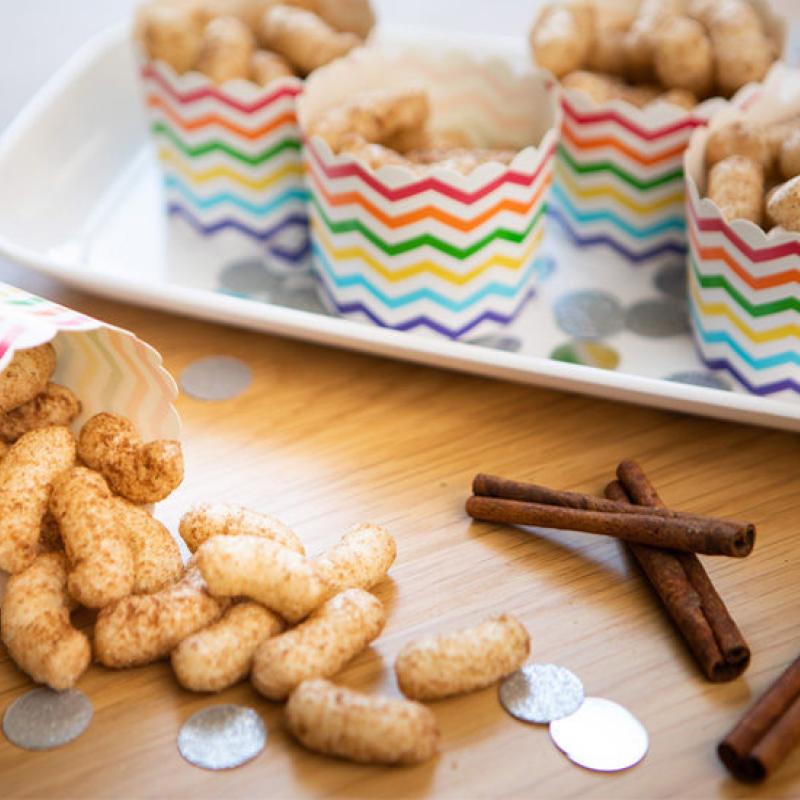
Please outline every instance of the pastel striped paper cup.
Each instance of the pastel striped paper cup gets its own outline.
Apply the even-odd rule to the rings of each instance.
[[[705,194],[705,146],[710,132],[732,119],[742,117],[767,123],[800,113],[800,72],[779,67],[774,68],[759,94],[745,111],[731,107],[720,113],[707,130],[699,131],[692,139],[685,158],[689,252],[689,298],[695,343],[699,356],[709,368],[723,372],[750,393],[800,400],[800,234],[777,227],[768,233],[748,220],[725,221],[720,210]]]
[[[308,224],[300,137],[295,108],[304,83],[297,77],[281,78],[264,87],[246,80],[234,80],[218,86],[197,71],[179,75],[167,64],[160,61],[142,61],[141,75],[151,131],[162,170],[167,213],[182,219],[204,237],[227,235],[254,255],[263,254],[270,265],[291,271],[309,266]]]
[[[690,112],[660,101],[641,109],[619,100],[597,105],[582,91],[570,89],[563,92],[562,101],[563,118],[551,207],[553,216],[574,243],[580,246],[601,246],[611,249],[632,265],[660,263],[687,251],[683,165],[683,155],[694,131],[704,126],[726,102],[718,98],[706,100]],[[753,1],[771,37],[778,43],[784,41],[784,24],[770,12],[767,3]]]
[[[180,431],[179,417],[173,404],[178,392],[174,380],[164,368],[159,353],[128,331],[109,325],[4,283],[0,283],[0,373],[7,368],[17,350],[33,347],[52,341],[58,357],[57,369],[53,380],[71,389],[82,402],[82,411],[75,423],[76,430],[90,417],[102,411],[123,415],[132,420],[145,439],[178,438]]]
[[[511,164],[487,163],[465,176],[439,167],[422,178],[403,167],[385,166],[376,171],[350,155],[334,155],[322,139],[312,136],[305,149],[309,187],[313,267],[322,299],[333,312],[384,327],[457,339],[476,337],[506,325],[516,317],[534,293],[536,282],[536,253],[542,237],[558,127],[558,110],[554,82],[543,72],[530,69],[517,73],[500,60],[484,60],[462,53],[364,48],[312,75],[298,107],[301,126],[354,93],[376,88],[398,88],[422,84],[430,93],[433,128],[459,128],[473,135],[479,144],[508,143],[521,148]]]

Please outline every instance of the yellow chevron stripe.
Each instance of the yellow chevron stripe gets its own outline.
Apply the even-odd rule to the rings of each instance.
[[[543,238],[544,226],[540,225],[519,257],[515,258],[504,254],[496,254],[465,273],[456,273],[431,260],[420,261],[398,269],[391,270],[386,268],[381,261],[359,246],[350,246],[337,248],[323,226],[312,220],[312,226],[316,240],[320,244],[331,261],[357,259],[363,261],[375,272],[391,283],[397,283],[420,274],[431,274],[453,285],[465,285],[493,267],[500,267],[515,271],[519,271],[527,265]]]
[[[759,344],[775,341],[786,338],[800,338],[800,324],[790,323],[765,331],[755,330],[751,328],[744,322],[724,303],[705,303],[700,296],[696,286],[692,282],[691,291],[695,305],[704,315],[713,316],[724,316],[751,342]]]
[[[662,210],[673,205],[683,204],[685,198],[683,192],[679,191],[649,203],[639,203],[612,185],[608,184],[584,188],[579,186],[570,176],[566,169],[558,168],[558,181],[567,188],[570,194],[585,200],[595,199],[599,197],[609,197],[634,212],[641,214],[646,214]]]
[[[171,151],[167,149],[161,149],[158,154],[160,160],[173,168],[186,180],[192,183],[205,183],[218,178],[223,177],[235,183],[250,189],[259,190],[268,188],[278,183],[288,177],[301,177],[304,173],[304,165],[290,162],[265,176],[257,179],[249,178],[226,165],[221,165],[200,171],[193,171],[179,158]]]

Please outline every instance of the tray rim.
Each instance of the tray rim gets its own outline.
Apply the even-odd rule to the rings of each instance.
[[[348,320],[173,284],[138,282],[120,275],[99,274],[69,260],[38,251],[0,234],[0,255],[72,287],[125,302],[240,327],[451,370],[660,409],[773,428],[800,431],[800,405],[794,403],[556,361],[547,358],[506,352],[472,344],[417,336]],[[93,36],[41,87],[0,136],[0,172],[18,148],[25,148],[25,139],[52,102],[78,78],[91,71],[93,64],[112,47],[124,46],[129,31],[126,20]],[[435,32],[400,27],[388,29],[396,41],[424,39],[454,46],[483,44],[487,54],[496,55],[507,47],[507,37]],[[164,285],[170,286],[170,293],[164,294]]]

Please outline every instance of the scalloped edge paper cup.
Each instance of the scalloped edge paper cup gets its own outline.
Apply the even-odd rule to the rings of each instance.
[[[693,132],[706,124],[727,102],[721,98],[708,99],[689,111],[664,102],[656,102],[642,109],[620,100],[596,104],[581,90],[562,90],[563,121],[556,163],[556,176],[551,198],[551,214],[572,241],[582,247],[601,245],[615,252],[631,265],[656,264],[685,255],[687,250],[683,166],[683,155]],[[754,0],[753,4],[764,21],[769,35],[777,42],[785,42],[785,25],[763,1]],[[752,93],[753,87],[744,87],[731,102],[737,103]]]
[[[71,389],[82,403],[82,412],[72,425],[76,432],[88,418],[103,411],[125,416],[135,424],[145,440],[164,438],[177,439],[180,433],[180,420],[173,403],[179,392],[174,380],[163,366],[160,353],[130,332],[102,322],[7,284],[0,282],[0,373],[8,367],[16,351],[52,342],[57,354],[57,368],[52,380]]]
[[[295,271],[309,266],[307,196],[303,178],[301,137],[296,118],[296,101],[303,88],[303,81],[295,77],[280,78],[263,87],[246,80],[233,80],[219,86],[197,71],[178,75],[166,62],[148,60],[140,53],[140,74],[151,135],[161,168],[167,213],[173,218],[180,218],[203,237],[232,237],[237,256],[249,253],[266,258],[268,266]]]
[[[313,263],[321,298],[335,313],[385,327],[456,339],[473,338],[498,329],[515,319],[535,291],[536,279],[536,252],[542,237],[559,121],[555,82],[546,72],[532,68],[517,72],[501,60],[487,60],[456,51],[434,53],[419,49],[363,48],[313,74],[297,107],[302,128],[320,112],[363,90],[422,85],[430,92],[433,127],[467,129],[481,144],[495,141],[518,142],[522,148],[509,166],[490,161],[467,175],[436,167],[422,179],[402,166],[384,166],[376,171],[348,154],[334,155],[321,137],[311,137],[305,148],[309,186]]]
[[[685,155],[689,256],[688,273],[689,299],[695,342],[699,356],[708,368],[724,372],[751,393],[800,401],[800,234],[776,227],[767,233],[749,220],[726,221],[718,207],[705,194],[705,146],[710,133],[733,119],[744,118],[763,123],[773,122],[800,113],[800,71],[777,64],[743,110],[730,105],[713,120],[708,128],[695,132]]]

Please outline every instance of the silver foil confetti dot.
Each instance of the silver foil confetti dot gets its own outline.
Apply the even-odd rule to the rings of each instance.
[[[267,738],[266,726],[257,712],[250,708],[229,704],[206,708],[192,715],[183,725],[178,733],[177,746],[182,756],[193,765],[212,770],[227,769],[239,766],[256,757],[264,748]]]
[[[208,401],[221,401],[234,398],[248,388],[252,380],[251,369],[239,359],[225,356],[214,356],[196,360],[186,368],[181,375],[181,383],[183,391],[196,399]]]
[[[690,331],[690,325],[687,307],[685,302],[671,298],[660,298],[641,301],[631,306],[628,310],[625,317],[625,325],[631,331],[641,336],[649,338],[660,338],[681,335]]]
[[[507,352],[518,352],[522,346],[522,342],[519,337],[504,335],[488,335],[471,341],[472,344]]]
[[[654,282],[657,288],[665,294],[678,299],[685,299],[687,296],[687,268],[685,263],[677,262],[664,265],[659,269],[655,276]]]
[[[581,682],[571,671],[553,664],[528,664],[511,674],[499,685],[499,699],[506,711],[514,717],[523,721],[534,723],[547,723],[574,713],[582,704],[584,697],[584,690]]]
[[[551,722],[549,730],[551,738],[559,749],[573,762],[585,768],[600,771],[615,771],[630,768],[639,762],[646,755],[649,745],[648,734],[643,726],[627,709],[612,701],[594,697],[587,697],[579,709],[570,716]]]
[[[569,292],[557,300],[554,309],[557,325],[568,335],[577,339],[598,339],[610,336],[622,330],[624,326],[624,309],[614,296],[605,292],[592,290]]]
[[[726,383],[724,379],[712,373],[697,371],[682,371],[667,376],[665,380],[673,382],[688,384],[708,388],[712,388],[726,391],[730,391],[730,386]]]
[[[88,727],[93,715],[92,704],[86,695],[76,690],[57,692],[47,688],[41,687],[30,691],[13,702],[7,709],[3,718],[3,730],[9,741],[21,748],[32,750],[41,750],[50,749],[66,744],[81,735]]]
[[[251,295],[270,292],[277,285],[277,281],[267,270],[261,261],[246,259],[227,264],[220,273],[218,279],[221,290],[238,295]]]

